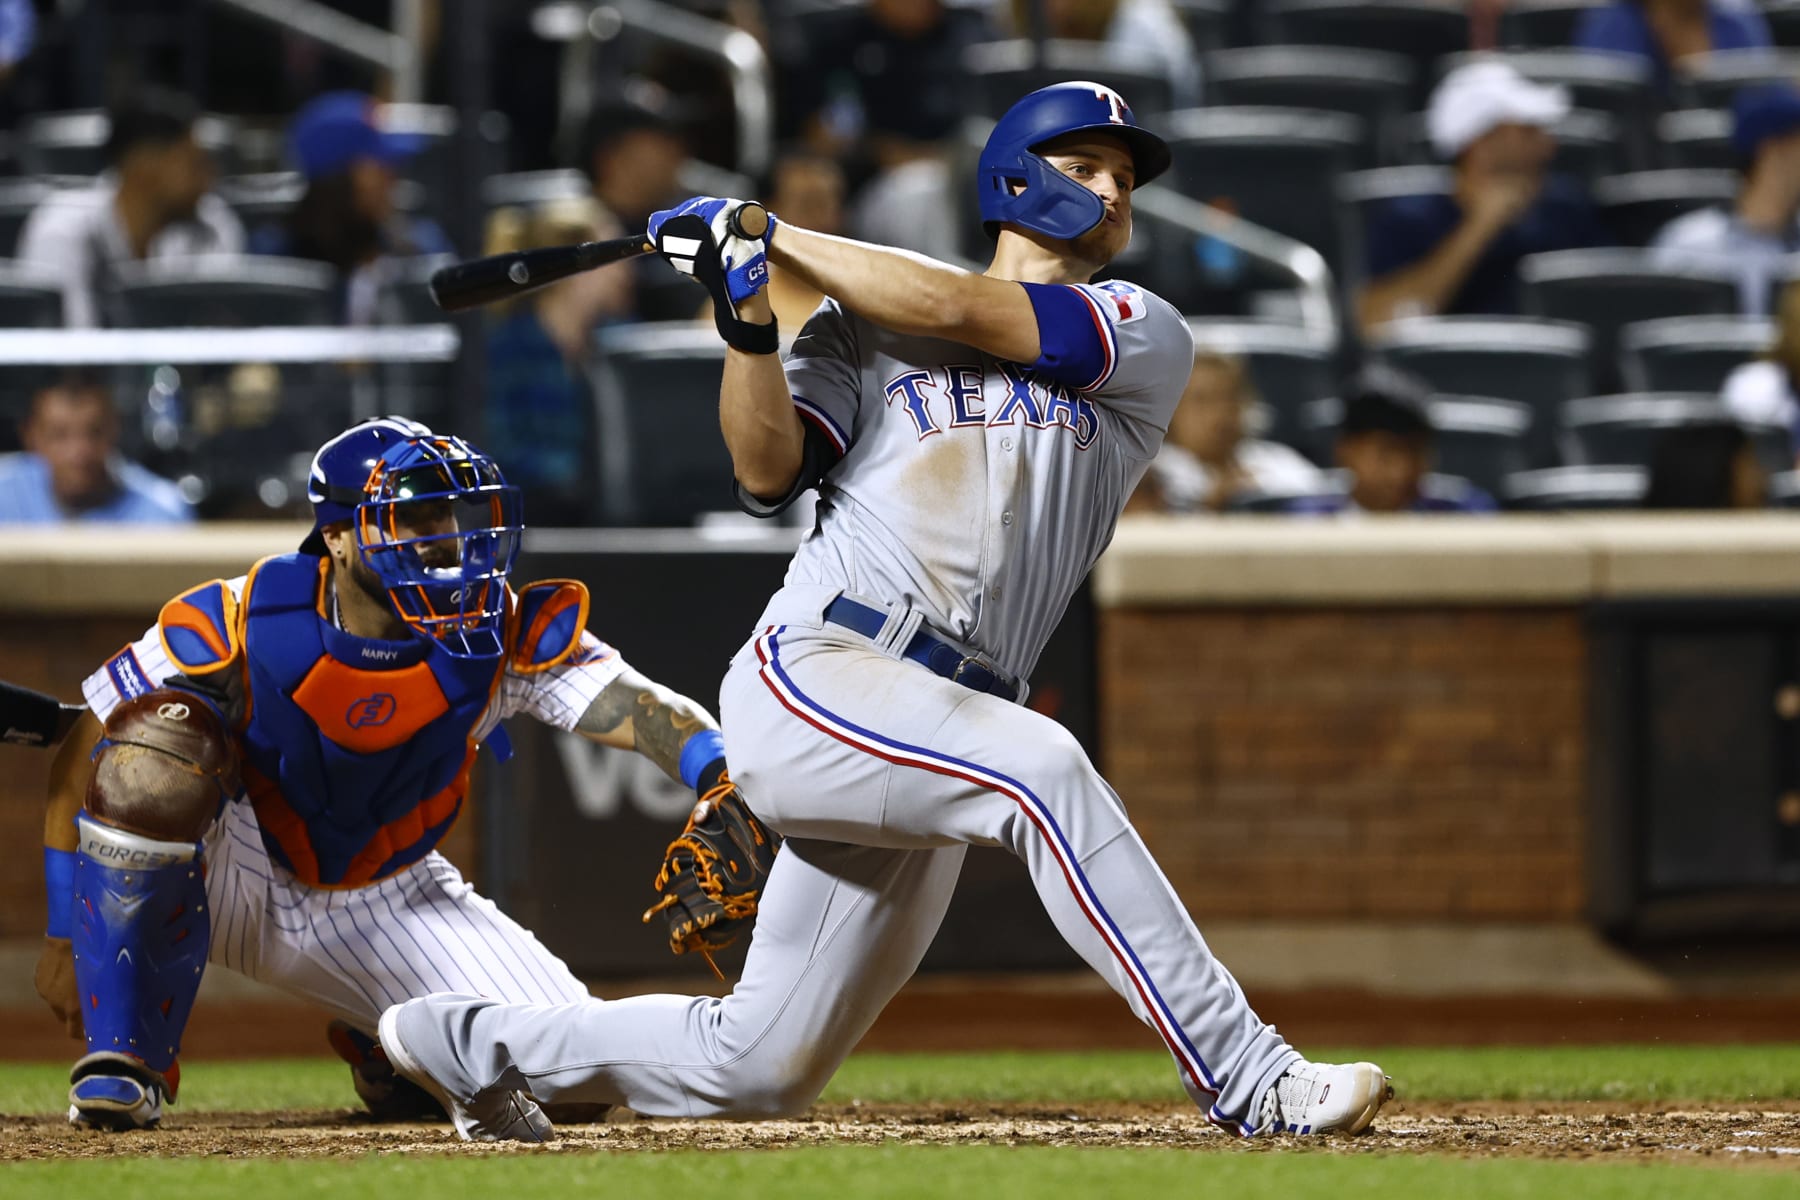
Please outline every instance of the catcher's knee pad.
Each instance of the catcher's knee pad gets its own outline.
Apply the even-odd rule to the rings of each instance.
[[[198,844],[191,842],[163,842],[105,825],[84,812],[78,819],[79,839],[75,876],[75,925],[71,937],[88,1053],[118,1053],[138,1058],[157,1073],[167,1072],[174,1063],[208,955],[210,923]]]
[[[119,704],[106,718],[103,737],[94,754],[95,767],[85,800],[87,810],[113,826],[164,841],[197,841],[238,786],[236,743],[219,715],[205,699],[186,691],[165,688],[154,690]]]

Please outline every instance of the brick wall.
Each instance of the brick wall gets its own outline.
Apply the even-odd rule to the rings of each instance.
[[[1581,909],[1585,723],[1585,639],[1575,610],[1196,610],[1106,610],[1100,620],[1100,706],[1104,770],[1196,917],[1535,919],[1575,917]]]
[[[0,849],[7,863],[0,871],[0,938],[30,938],[42,935],[45,919],[41,864],[42,830],[51,753],[0,745]],[[0,620],[0,677],[76,702],[80,700],[80,681],[123,645],[142,634],[147,621],[133,619],[97,618],[47,620],[10,616]],[[474,878],[476,816],[471,803],[446,842],[445,852]]]

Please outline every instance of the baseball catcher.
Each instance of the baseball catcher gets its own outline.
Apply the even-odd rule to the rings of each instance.
[[[509,756],[503,718],[522,715],[646,757],[705,797],[668,875],[677,947],[707,949],[743,932],[761,888],[732,839],[747,832],[765,872],[773,844],[730,785],[719,727],[702,706],[645,678],[587,629],[589,594],[581,582],[512,583],[521,529],[519,498],[494,461],[469,444],[403,418],[361,423],[327,442],[314,457],[309,490],[316,523],[297,553],[263,559],[238,578],[205,582],[168,602],[152,628],[84,681],[87,706],[55,760],[43,851],[50,917],[36,980],[39,993],[86,1051],[73,1069],[69,1116],[74,1124],[115,1130],[155,1126],[178,1091],[180,1043],[205,966],[218,963],[331,1010],[330,1044],[350,1063],[356,1090],[378,1117],[407,1118],[444,1111],[428,1092],[397,1076],[374,1036],[382,1008],[406,997],[447,990],[546,1005],[586,998],[589,992],[558,957],[468,885],[436,848],[461,812],[478,752]],[[548,1137],[548,1125],[521,1101],[457,1123],[464,1137]]]

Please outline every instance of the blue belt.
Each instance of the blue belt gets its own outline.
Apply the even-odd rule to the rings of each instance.
[[[912,638],[901,655],[962,686],[1010,701],[1017,699],[1018,689],[985,663],[921,628]],[[876,638],[888,620],[888,613],[839,595],[824,611],[824,619],[872,639]]]

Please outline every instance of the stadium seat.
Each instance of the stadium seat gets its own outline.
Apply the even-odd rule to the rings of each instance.
[[[1723,170],[1666,169],[1631,173],[1597,181],[1592,194],[1602,217],[1620,243],[1629,246],[1647,246],[1668,222],[1691,211],[1717,205],[1729,206],[1735,198],[1740,181],[1736,172]]]
[[[111,124],[105,111],[92,109],[41,113],[25,118],[19,131],[17,147],[21,168],[33,175],[82,177],[96,175],[107,168],[106,147]],[[222,172],[238,169],[234,143],[235,125],[227,118],[206,114],[195,125],[196,140],[213,155],[215,167]]]
[[[445,219],[447,199],[465,188],[455,144],[456,110],[444,105],[392,103],[383,106],[382,121],[385,129],[419,138],[423,149],[396,167],[403,180],[416,185],[411,195],[398,201],[402,209],[422,211],[441,221]],[[484,113],[477,124],[482,159],[488,167],[480,173],[485,177],[505,167],[510,133],[505,115],[492,111]]]
[[[1628,164],[1641,170],[1654,164],[1651,119],[1659,105],[1653,90],[1653,76],[1648,63],[1635,57],[1563,48],[1509,52],[1501,55],[1455,54],[1437,64],[1437,79],[1458,66],[1486,57],[1500,57],[1533,81],[1565,87],[1575,109],[1603,113],[1613,118]]]
[[[1195,233],[1192,226],[1163,215],[1162,199],[1183,206],[1191,203],[1157,183],[1135,196],[1132,243],[1096,279],[1119,278],[1143,285],[1189,316],[1246,318],[1272,315],[1268,309],[1290,307],[1295,285],[1291,276],[1272,268],[1219,239]],[[994,245],[976,225],[965,234],[966,253],[973,260],[984,261]]]
[[[1590,9],[1605,7],[1611,0],[1510,0],[1501,16],[1500,41],[1503,46],[1523,48],[1559,48],[1571,46],[1576,28],[1584,14]]]
[[[57,272],[41,265],[0,260],[0,328],[53,328],[63,325],[63,294]]]
[[[1800,48],[1800,0],[1761,0],[1763,15],[1776,45],[1785,48]]]
[[[1800,508],[1800,471],[1787,470],[1773,473],[1768,478],[1768,498],[1770,506],[1782,508]]]
[[[1540,512],[1632,509],[1640,507],[1648,489],[1648,471],[1642,467],[1620,466],[1570,466],[1539,469],[1516,473],[1504,480],[1500,496],[1503,503],[1511,509]]]
[[[1342,263],[1342,227],[1335,206],[1327,202],[1354,162],[1363,139],[1363,123],[1352,116],[1318,110],[1257,107],[1216,107],[1184,110],[1170,114],[1160,125],[1174,155],[1173,184],[1186,195],[1224,208],[1252,222],[1310,245],[1321,253],[1336,273]]]
[[[1274,322],[1190,320],[1197,350],[1240,356],[1245,362],[1252,382],[1269,414],[1268,438],[1302,446],[1307,428],[1302,418],[1307,405],[1338,392],[1339,371],[1332,339],[1298,326]]]
[[[1552,252],[1528,256],[1520,264],[1524,310],[1536,316],[1587,324],[1594,336],[1592,360],[1599,374],[1594,383],[1606,387],[1617,363],[1618,329],[1635,322],[1667,317],[1736,313],[1738,306],[1737,280],[1725,272],[1666,268],[1655,265],[1646,251],[1627,249],[1596,249]]]
[[[434,271],[455,260],[453,255],[439,254],[392,259],[387,263],[377,303],[378,320],[384,324],[430,324],[451,319],[437,305],[429,292],[429,280]]]
[[[1220,50],[1206,57],[1205,76],[1212,102],[1226,106],[1266,106],[1323,109],[1358,117],[1364,124],[1365,140],[1357,164],[1368,168],[1391,159],[1400,118],[1406,110],[1413,90],[1414,64],[1404,56],[1372,50],[1352,50],[1335,47],[1269,46]]]
[[[1266,42],[1301,45],[1338,46],[1403,53],[1418,63],[1421,88],[1428,84],[1424,67],[1440,57],[1470,48],[1469,21],[1462,0],[1269,0],[1261,6]],[[1414,94],[1414,102],[1422,107],[1425,97],[1423,90]]]
[[[128,327],[229,327],[327,325],[336,323],[336,292],[334,271],[324,263],[263,256],[212,255],[186,259],[163,259],[119,265],[114,323]]]
[[[306,191],[306,182],[298,172],[285,171],[220,177],[214,190],[233,210],[247,227],[283,222]]]
[[[581,170],[567,168],[499,174],[493,175],[482,181],[481,194],[484,206],[491,209],[511,205],[527,207],[554,201],[592,196],[592,184]]]
[[[1454,175],[1449,168],[1437,165],[1418,165],[1379,168],[1348,173],[1338,181],[1338,209],[1341,226],[1340,239],[1343,250],[1339,274],[1347,289],[1352,289],[1365,279],[1367,263],[1366,246],[1370,222],[1387,202],[1406,197],[1449,194],[1454,185]]]
[[[1386,325],[1366,342],[1369,355],[1415,374],[1441,394],[1485,396],[1525,404],[1534,416],[1529,428],[1533,463],[1554,461],[1554,440],[1561,408],[1568,401],[1590,393],[1590,334],[1582,326],[1566,322],[1504,317],[1440,317],[1403,319]]]
[[[1562,424],[1567,435],[1566,452],[1571,461],[1589,465],[1622,465],[1649,466],[1659,437],[1669,429],[1734,419],[1715,395],[1700,393],[1631,393],[1579,399],[1563,407]],[[1750,437],[1760,460],[1773,470],[1792,466],[1792,433],[1786,426],[1775,423],[1755,423],[1737,420]]]
[[[1634,391],[1718,393],[1731,372],[1738,366],[1765,353],[1774,340],[1774,328],[1769,320],[1741,317],[1683,317],[1642,322],[1627,326],[1621,331],[1622,371],[1625,384]]]
[[[1729,109],[1734,95],[1743,87],[1756,83],[1789,82],[1800,76],[1800,52],[1760,49],[1717,51],[1684,63],[1677,94],[1683,105],[1699,108]]]
[[[1171,83],[1154,60],[1100,44],[1056,39],[1044,43],[1044,62],[1034,62],[1031,42],[1023,38],[972,45],[965,53],[964,63],[972,85],[969,93],[977,112],[997,120],[1019,97],[1038,88],[1072,80],[1091,80],[1110,86],[1129,101],[1140,120],[1169,110],[1172,105]]]
[[[1505,476],[1527,469],[1532,461],[1531,436],[1534,414],[1529,405],[1513,401],[1437,393],[1429,401],[1429,414],[1434,430],[1435,468],[1447,475],[1462,478],[1497,496]],[[1319,460],[1328,461],[1343,411],[1341,399],[1330,397],[1310,403],[1302,413],[1306,445]]]
[[[1202,53],[1222,47],[1227,43],[1230,25],[1238,0],[1172,0],[1172,7],[1186,29],[1197,51]]]
[[[0,258],[16,254],[20,233],[31,212],[40,204],[59,190],[56,186],[44,180],[34,179],[0,179]]]
[[[1736,170],[1738,155],[1731,141],[1732,119],[1729,112],[1713,109],[1684,109],[1665,114],[1657,120],[1657,135],[1667,167],[1695,170]]]
[[[716,432],[719,382],[725,347],[711,327],[686,321],[607,328],[598,334],[598,356],[592,375],[599,451],[600,511],[607,524],[643,526],[691,526],[703,511],[735,511],[730,455],[718,436],[694,437],[697,428]]]

